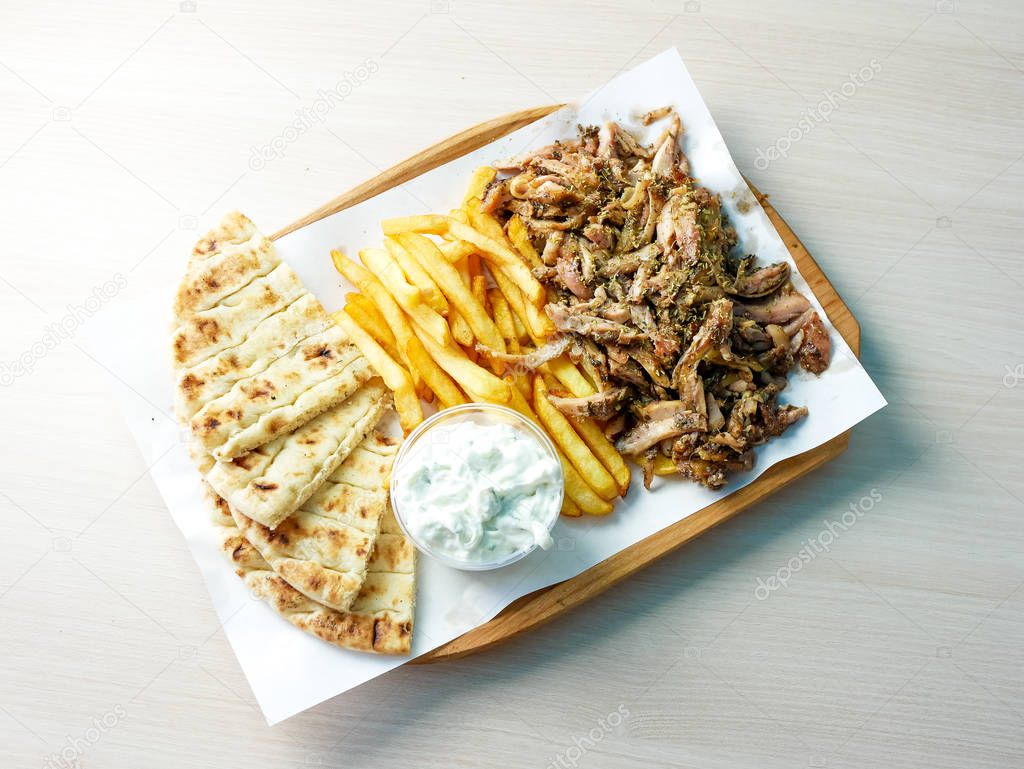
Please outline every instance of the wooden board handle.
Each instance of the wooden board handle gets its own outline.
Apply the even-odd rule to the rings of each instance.
[[[274,240],[377,195],[452,160],[456,159],[541,118],[558,109],[564,105],[549,105],[514,112],[474,126],[450,137],[397,164],[379,175],[356,186],[270,236]]]

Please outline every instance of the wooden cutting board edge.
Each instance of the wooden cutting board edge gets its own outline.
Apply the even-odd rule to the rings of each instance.
[[[410,662],[421,664],[453,659],[483,650],[544,624],[574,607],[606,591],[635,572],[733,516],[787,484],[808,473],[842,453],[848,447],[850,430],[816,448],[777,464],[752,483],[709,506],[628,547],[573,578],[539,590],[515,600],[492,620]],[[271,235],[274,240],[372,197],[533,122],[562,106],[551,105],[514,112],[475,126],[442,141],[357,186]],[[857,356],[860,352],[860,325],[797,236],[761,192],[749,184],[832,323]],[[625,504],[612,515],[627,514]],[[686,481],[659,479],[661,484]],[[634,487],[629,494],[648,493]]]

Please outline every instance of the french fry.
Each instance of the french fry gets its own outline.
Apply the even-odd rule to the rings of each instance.
[[[512,314],[504,297],[498,289],[492,289],[487,292],[489,300],[494,316],[495,323],[500,331],[508,351],[513,354],[521,354],[520,342],[516,337]],[[514,383],[528,400],[532,396],[530,380],[526,373],[514,373],[512,378]]]
[[[450,330],[443,317],[429,307],[419,302],[408,303],[406,300],[411,290],[419,296],[419,290],[407,283],[399,266],[386,251],[379,249],[364,249],[360,254],[366,267],[376,276],[413,322],[417,326],[432,336],[441,345],[451,344]]]
[[[448,233],[448,217],[436,214],[426,214],[386,219],[381,222],[382,231],[386,235],[395,235],[406,232],[428,233],[438,235],[442,235]]]
[[[483,258],[509,276],[520,288],[528,300],[537,307],[543,307],[547,300],[547,293],[542,285],[535,277],[521,257],[507,245],[484,234],[471,227],[453,220],[449,224],[449,231],[458,238],[465,240],[477,247],[478,251]]]
[[[582,512],[579,507],[568,495],[563,495],[563,502],[561,510],[561,515],[568,517],[582,517]]]
[[[364,265],[385,285],[402,306],[414,306],[420,304],[423,298],[419,289],[408,283],[399,265],[394,262],[384,250],[377,248],[366,248],[359,252],[360,258]]]
[[[562,465],[565,482],[565,494],[585,513],[591,515],[606,515],[612,511],[613,505],[608,501],[601,498],[584,480],[565,456],[563,452],[556,447]],[[511,388],[512,398],[508,405],[535,423],[539,427],[544,430],[543,425],[523,395],[519,392],[518,388]]]
[[[482,199],[486,188],[495,178],[497,170],[490,166],[480,166],[471,175],[469,184],[463,202],[464,206],[473,199]]]
[[[497,219],[482,210],[482,202],[479,197],[467,197],[463,205],[463,209],[466,213],[471,226],[479,232],[509,248],[514,248]],[[522,261],[522,256],[518,255]]]
[[[670,458],[658,453],[654,460],[654,474],[660,476],[675,475],[679,473],[679,469]]]
[[[522,343],[526,343],[532,339],[526,327],[518,315],[513,312],[512,317],[516,337]]]
[[[596,388],[582,375],[578,369],[565,355],[548,361],[543,368],[548,371],[563,385],[569,390],[573,397],[586,397],[597,392]]]
[[[544,339],[554,333],[554,326],[548,317],[534,305],[526,300],[513,278],[491,264],[491,275],[494,281],[505,297],[516,314],[524,324],[529,335],[537,345],[542,344]]]
[[[476,249],[472,244],[459,240],[452,241],[443,241],[437,246],[443,255],[453,264],[464,261],[469,255],[475,253]]]
[[[382,329],[382,333],[388,334],[390,339],[395,340],[386,319],[376,304],[369,298],[360,293],[350,293],[346,295],[347,302],[346,309],[354,308],[358,308],[359,312],[366,315],[374,325],[372,329],[364,325],[365,329],[374,335],[376,328]],[[377,338],[379,344],[381,339]]]
[[[448,302],[439,288],[427,272],[391,237],[386,237],[385,242],[385,247],[393,260],[398,264],[408,281],[419,290],[426,304],[432,309],[443,316],[447,316],[449,311]]]
[[[502,268],[523,291],[529,301],[540,308],[547,302],[547,293],[520,256],[505,241],[504,235],[499,239],[488,236],[468,224],[469,217],[465,211],[456,211],[449,217],[433,214],[386,219],[381,223],[384,235],[394,235],[404,232],[413,232],[452,236],[456,239],[467,241],[490,263]]]
[[[631,472],[623,457],[609,440],[596,422],[589,418],[573,418],[568,419],[579,435],[601,462],[614,479],[620,496],[625,496],[630,486],[631,480]]]
[[[498,404],[508,404],[512,391],[519,392],[505,381],[470,360],[461,349],[453,345],[439,345],[427,334],[417,329],[417,335],[432,359],[457,382],[473,400],[482,400]]]
[[[398,349],[397,342],[392,331],[383,318],[378,319],[374,314],[369,313],[361,302],[349,301],[345,307],[345,312],[384,349],[393,358],[397,360],[404,360]]]
[[[542,376],[535,376],[533,384],[533,403],[534,409],[548,433],[556,442],[589,485],[604,499],[611,500],[618,496],[618,487],[615,480],[576,432],[572,425],[564,415],[547,400],[547,390]]]
[[[622,496],[626,494],[631,482],[631,473],[622,456],[604,434],[599,425],[589,418],[580,419],[569,418],[579,434],[614,478]],[[566,387],[574,397],[584,397],[594,394],[596,390],[567,357],[561,356],[546,363],[542,368],[554,376],[545,382],[549,389],[554,388],[554,380]]]
[[[371,336],[357,324],[345,310],[333,313],[332,318],[346,333],[382,378],[386,386],[393,391],[396,409],[402,429],[407,434],[423,421],[422,410],[410,376]]]
[[[421,235],[410,233],[395,236],[396,242],[408,252],[432,278],[472,331],[472,335],[482,343],[500,352],[506,352],[499,329],[488,315],[486,308],[477,295],[464,283],[457,269],[442,257],[434,243]],[[459,342],[468,346],[473,341],[464,342],[456,337]],[[451,332],[456,336],[454,325]]]
[[[606,515],[612,512],[613,506],[611,502],[600,497],[585,481],[561,451],[558,451],[563,468],[566,494],[576,503],[583,512],[589,515]]]
[[[479,254],[474,252],[467,257],[466,264],[466,274],[470,280],[466,281],[471,285],[472,279],[483,274],[481,260]]]
[[[422,377],[411,364],[405,350],[408,340],[413,337],[413,333],[399,305],[372,273],[363,266],[346,257],[339,250],[331,250],[331,257],[336,269],[350,282],[357,286],[366,298],[372,301],[385,320],[396,340],[396,344],[403,360],[410,372],[417,392],[424,394],[426,385]]]
[[[533,267],[543,267],[544,263],[532,244],[525,224],[517,213],[511,217],[506,226],[506,233],[513,246],[526,260]]]
[[[472,345],[474,341],[474,336],[471,328],[468,323],[459,311],[453,307],[449,307],[449,325],[453,339],[461,346],[467,347]]]
[[[489,315],[489,301],[487,296],[486,279],[483,275],[474,275],[472,279],[471,287],[474,295]]]
[[[496,326],[507,345],[513,342],[518,346],[518,340],[515,335],[515,331],[511,312],[505,298],[498,289],[490,289],[487,293],[489,302],[494,316],[494,322]],[[509,352],[519,352],[510,348]]]
[[[426,348],[426,344],[432,341],[429,335],[414,328],[416,335],[407,342],[406,351],[413,365],[421,374],[429,387],[437,397],[442,409],[468,402],[446,371],[437,364]]]
[[[430,403],[433,399],[432,394],[416,371],[408,369],[406,358],[399,350],[392,330],[374,303],[360,294],[349,294],[344,310],[347,316],[353,321],[400,366],[404,369],[411,380],[414,394]]]

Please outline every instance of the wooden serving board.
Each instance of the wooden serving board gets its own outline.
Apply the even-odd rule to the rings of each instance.
[[[821,446],[775,465],[753,482],[709,506],[623,550],[573,578],[519,598],[490,621],[416,659],[414,663],[429,663],[464,656],[487,648],[532,629],[593,598],[645,566],[842,453],[848,447],[849,430]],[[552,105],[517,112],[477,125],[433,146],[339,196],[313,212],[276,232],[271,239],[276,239],[376,195],[503,136],[549,114],[562,105]],[[860,351],[860,326],[797,236],[763,195],[750,185],[793,257],[801,273],[827,313],[829,319],[857,356]],[[628,514],[625,504],[612,514]]]

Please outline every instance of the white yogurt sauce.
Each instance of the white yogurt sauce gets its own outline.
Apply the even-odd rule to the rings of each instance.
[[[437,425],[422,436],[419,444],[392,477],[392,498],[410,535],[430,549],[456,560],[471,563],[496,561],[531,548],[535,543],[546,550],[552,544],[548,527],[559,499],[560,467],[539,442],[508,424],[483,424],[467,422]]]

